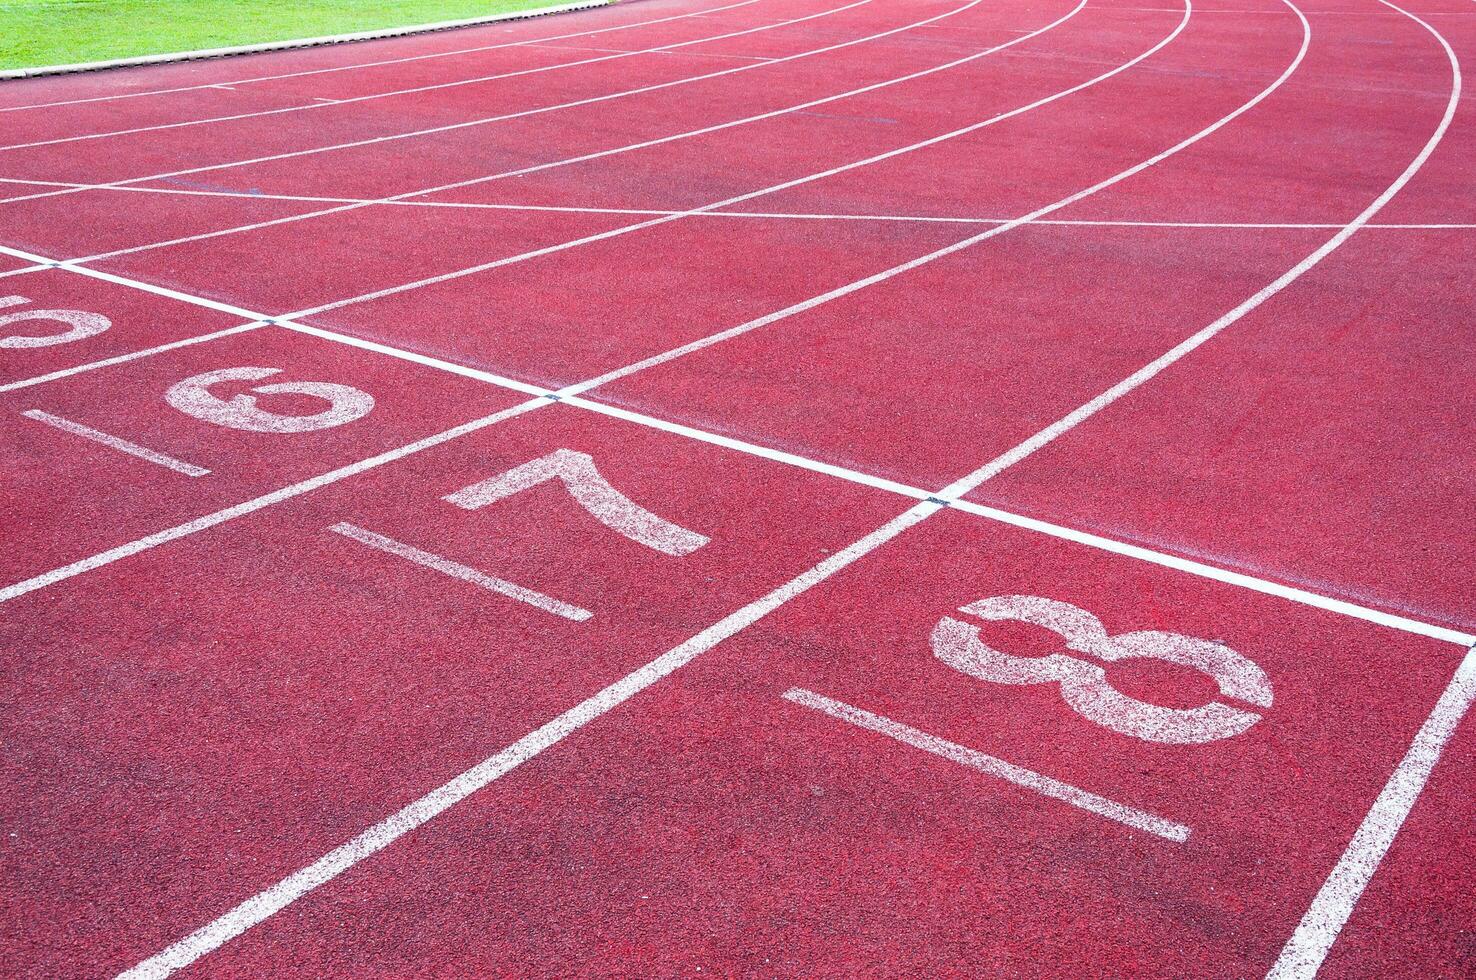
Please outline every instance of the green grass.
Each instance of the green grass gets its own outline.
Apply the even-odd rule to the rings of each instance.
[[[0,70],[101,60],[276,41],[414,25],[550,6],[567,0],[0,0]]]

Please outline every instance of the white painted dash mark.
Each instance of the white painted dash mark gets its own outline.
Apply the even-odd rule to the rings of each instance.
[[[155,464],[188,476],[197,477],[208,475],[210,470],[175,458],[70,420],[40,410],[32,409],[21,413],[26,417]]]
[[[372,548],[399,557],[426,568],[489,590],[578,623],[590,619],[593,614],[589,611],[538,592],[486,574],[470,567],[346,522],[341,522],[327,529]]]
[[[1179,843],[1187,841],[1191,828],[1123,804],[975,750],[965,747],[884,717],[800,688],[792,688],[782,696],[787,700],[900,742],[1083,810]]]

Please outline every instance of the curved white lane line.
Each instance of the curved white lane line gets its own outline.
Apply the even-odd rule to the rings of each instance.
[[[646,48],[612,53],[561,63],[350,97],[220,116],[135,127],[0,146],[0,152],[33,148],[149,132],[177,129],[231,121],[324,109],[404,95],[415,94],[578,67],[654,53],[668,52],[683,48],[722,40],[827,16],[867,4],[873,0],[856,0],[849,4],[802,17],[725,34],[677,42]],[[761,2],[761,0],[742,0],[736,7]]]
[[[880,89],[975,60],[1036,36],[1063,23],[1083,7],[1083,0],[1071,13],[1042,28],[985,51],[975,53],[945,64],[784,108],[679,133],[503,172],[410,191],[379,199],[353,200],[337,206],[109,251],[71,260],[75,262],[92,262],[111,257],[252,231],[381,204],[401,204],[417,197],[541,171],[693,137],[778,116]],[[874,34],[796,53],[761,64],[742,66],[754,68],[807,58],[906,32],[966,12],[984,1],[970,0],[961,6],[927,18]],[[108,185],[71,185],[79,189],[151,190],[147,188],[126,188]]]
[[[270,75],[259,76],[144,91],[30,104],[0,108],[0,113],[21,111],[170,94],[225,86],[230,87],[260,82],[355,70],[411,62],[596,35],[683,19],[703,16],[745,5],[752,0],[741,0],[736,3],[622,25],[518,41],[472,47],[383,60]]]
[[[744,334],[882,282],[1000,235],[1066,207],[1137,174],[1209,136],[1257,105],[1281,87],[1300,67],[1310,46],[1311,26],[1293,0],[1281,0],[1296,16],[1302,28],[1302,40],[1296,55],[1280,75],[1251,99],[1225,116],[1166,150],[1089,187],[1029,213],[914,259],[731,328],[607,373],[575,387],[581,392]],[[1185,19],[1179,24],[1179,31],[1186,25],[1190,10],[1186,0]],[[943,496],[954,495],[944,490]]]
[[[1405,14],[1432,34],[1444,48],[1452,69],[1451,93],[1445,112],[1431,137],[1417,155],[1393,182],[1368,206],[1326,242],[1296,265],[1216,320],[1161,356],[1025,441],[947,487],[943,494],[961,496],[1006,468],[1029,456],[1148,381],[1282,291],[1319,263],[1370,221],[1420,170],[1444,137],[1455,114],[1461,95],[1461,75],[1458,61],[1445,39],[1424,21],[1385,0],[1379,0],[1386,6]],[[983,238],[1002,229],[991,229]]]
[[[1185,0],[1182,17],[1173,30],[1151,47],[1130,60],[1088,80],[1027,104],[955,130],[845,164],[677,213],[658,217],[498,260],[294,312],[291,317],[306,316],[474,274],[717,210],[867,166],[967,135],[1057,101],[1114,77],[1147,59],[1177,38],[1188,25],[1192,12],[1192,2]],[[1054,23],[1000,45],[986,53],[1003,49],[1051,29],[1073,16],[1085,6],[1086,0],[1081,0],[1077,7]],[[943,251],[913,262],[907,269],[947,253]]]
[[[749,63],[725,69],[556,104],[417,130],[215,164],[112,181],[75,188],[0,199],[0,204],[11,203],[76,193],[84,189],[110,188],[200,173],[211,172],[262,163],[391,142],[475,127],[567,109],[590,105],[739,73],[793,60],[792,57]],[[775,28],[837,11],[823,13],[751,29],[743,33],[752,33]],[[813,54],[845,46],[841,44],[804,53]]]

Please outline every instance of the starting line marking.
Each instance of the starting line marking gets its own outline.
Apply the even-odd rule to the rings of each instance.
[[[347,522],[340,522],[327,529],[379,551],[401,558],[423,567],[480,587],[572,621],[580,622],[590,619],[593,614],[589,611],[538,592],[486,574],[470,567]]]
[[[210,470],[181,460],[79,423],[36,409],[21,412],[26,417],[177,472],[192,477],[208,476]]]
[[[1191,833],[1191,828],[1121,803],[973,749],[946,740],[882,716],[801,688],[792,688],[783,695],[785,699],[852,725],[862,728],[1102,817],[1180,843],[1186,842]]]

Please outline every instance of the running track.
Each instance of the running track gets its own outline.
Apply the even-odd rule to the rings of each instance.
[[[0,971],[9,976],[570,975],[1458,976],[1476,971],[1472,697],[1476,697],[1476,401],[1468,370],[1476,299],[1476,105],[1462,71],[1476,59],[1476,4],[1452,0],[635,0],[591,12],[371,43],[0,84],[0,435],[5,447],[0,593],[5,841]]]

